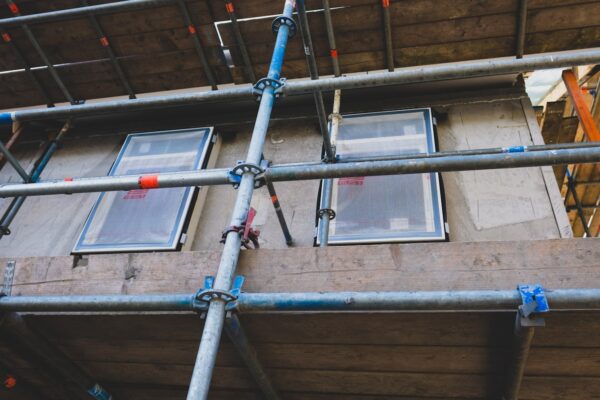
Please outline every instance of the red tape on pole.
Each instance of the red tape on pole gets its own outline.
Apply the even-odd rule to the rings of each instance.
[[[159,187],[158,180],[158,176],[156,175],[150,175],[146,176],[140,176],[139,181],[138,179],[138,184],[141,189],[150,189],[157,188]]]
[[[331,49],[330,52],[331,57],[334,58],[338,58],[338,53],[337,49]]]
[[[7,43],[11,41],[12,39],[10,35],[8,33],[4,32],[3,34],[2,32],[2,39]]]
[[[234,11],[234,7],[233,3],[229,2],[228,1],[225,5],[226,9],[229,14],[232,14]]]
[[[10,10],[14,15],[17,15],[21,12],[16,4],[11,2],[11,3],[8,4],[8,6]]]
[[[103,47],[107,47],[109,46],[109,42],[107,37],[104,36],[99,39],[101,44]]]
[[[193,25],[189,25],[188,28],[188,32],[193,35],[196,34],[196,29]]]
[[[383,8],[388,8],[390,5],[390,0],[382,0],[382,4]]]

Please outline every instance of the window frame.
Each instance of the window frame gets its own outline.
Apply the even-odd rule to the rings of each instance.
[[[163,251],[177,251],[181,245],[181,238],[193,212],[193,202],[199,187],[184,187],[184,192],[168,242],[158,243],[142,243],[118,245],[114,244],[98,244],[88,245],[82,244],[92,223],[106,192],[101,192],[95,201],[93,206],[89,213],[73,248],[71,254],[78,255],[106,253],[117,253]],[[133,138],[163,135],[203,131],[205,139],[199,148],[193,166],[190,170],[203,170],[209,158],[215,135],[214,127],[198,127],[181,129],[134,133],[128,134],[107,175],[108,176],[120,176],[115,174]]]
[[[350,238],[346,235],[335,235],[332,231],[334,224],[329,223],[328,244],[335,245],[357,244],[400,243],[443,241],[447,240],[445,225],[445,216],[443,210],[444,197],[441,188],[439,173],[434,172],[414,175],[430,175],[430,191],[433,205],[429,208],[425,202],[426,207],[432,211],[433,215],[435,231],[430,233],[423,231],[412,231],[410,236],[402,236],[366,235],[362,238]],[[435,136],[435,127],[431,108],[422,107],[420,108],[375,112],[347,114],[342,115],[342,121],[346,119],[386,115],[422,113],[425,126],[425,131],[427,152],[424,154],[429,154],[437,152]],[[332,203],[331,208],[335,209],[334,199],[336,198],[336,191],[338,187],[339,178],[334,178],[332,188]],[[322,228],[321,220],[318,218],[316,244],[320,245],[320,235]],[[338,158],[346,160],[358,159],[365,160],[368,156],[353,157],[340,154]],[[320,191],[319,208],[324,208],[322,190]],[[328,129],[331,133],[331,121]],[[363,138],[355,140],[369,140]],[[335,141],[338,138],[331,138]]]

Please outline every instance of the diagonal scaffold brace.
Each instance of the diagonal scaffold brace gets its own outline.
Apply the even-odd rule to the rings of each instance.
[[[275,90],[281,86],[281,70],[288,40],[296,30],[295,23],[292,16],[295,5],[294,0],[286,0],[282,15],[274,19],[273,30],[276,34],[276,39],[268,75],[260,81],[262,83],[259,89],[260,104],[245,163],[259,166],[261,159],[269,122],[276,96]],[[227,302],[217,296],[210,300],[206,316],[200,344],[186,400],[203,400],[207,398],[225,319]],[[241,237],[235,232],[229,232],[226,237],[224,247],[214,283],[214,290],[226,291],[231,287],[241,249]],[[257,172],[252,169],[242,172],[230,226],[240,226],[247,217],[253,192],[255,188],[255,177]]]

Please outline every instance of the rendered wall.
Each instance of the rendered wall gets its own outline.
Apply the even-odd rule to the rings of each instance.
[[[564,210],[553,209],[550,198],[559,196],[556,184],[547,186],[540,168],[486,171],[472,171],[442,174],[445,193],[446,213],[452,241],[507,240],[528,240],[561,237],[557,223],[563,216]],[[97,193],[35,197],[29,198],[11,226],[12,234],[0,239],[0,255],[8,257],[69,255]],[[528,122],[520,99],[507,101],[445,106],[438,109],[443,113],[438,119],[438,139],[440,150],[451,150],[527,144],[532,144],[532,125]],[[68,176],[101,176],[107,173],[124,139],[124,135],[69,139],[57,152],[42,175],[43,179],[62,179]],[[272,123],[265,147],[265,157],[275,163],[283,163],[320,160],[321,139],[314,123],[306,120]],[[296,246],[312,246],[313,241],[319,181],[276,183],[276,188]],[[229,185],[209,188],[191,250],[220,250],[221,231],[228,225],[236,193]],[[255,192],[252,205],[258,212],[255,225],[261,232],[261,246],[265,248],[286,248],[266,187]],[[224,136],[215,167],[230,167],[243,158],[248,147],[251,127],[243,127]],[[19,148],[16,153],[26,167],[39,155],[39,148]],[[0,182],[19,180],[8,165],[0,171]],[[0,209],[4,210],[10,199],[0,199]]]

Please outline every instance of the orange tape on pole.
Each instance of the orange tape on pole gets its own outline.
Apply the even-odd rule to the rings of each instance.
[[[2,36],[1,34],[3,40],[7,43],[11,41],[12,39],[10,35],[8,33],[4,32],[3,34],[2,32]]]
[[[383,8],[388,8],[390,5],[390,0],[382,0],[382,4]]]
[[[590,111],[585,102],[581,88],[579,86],[577,78],[572,70],[563,70],[562,77],[568,93],[572,101],[575,110],[584,131],[589,141],[600,141],[600,133],[597,127]]]
[[[233,3],[229,2],[228,2],[225,4],[227,12],[230,14],[232,14],[234,11],[234,7]]]
[[[152,189],[157,188],[159,187],[158,180],[158,176],[156,175],[149,175],[145,176],[140,176],[139,180],[138,181],[139,187],[142,189]]]
[[[196,30],[196,29],[194,25],[189,25],[188,28],[188,32],[193,35],[195,35],[197,31]]]
[[[7,375],[5,378],[5,380],[3,382],[5,388],[9,389],[13,389],[17,384],[17,380],[11,375]]]
[[[101,44],[103,47],[107,47],[109,46],[109,42],[107,37],[104,36],[99,39]]]

